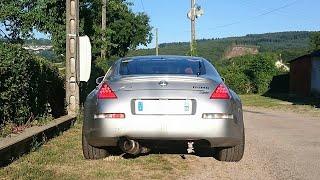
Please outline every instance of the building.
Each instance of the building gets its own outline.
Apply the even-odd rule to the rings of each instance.
[[[315,51],[315,52],[299,57],[290,61],[290,93],[295,94],[301,96],[309,96],[313,95],[318,96],[320,95],[320,51]]]
[[[280,70],[282,70],[286,72],[289,72],[290,68],[284,63],[283,63],[282,59],[278,60],[277,60],[275,64],[276,67]]]

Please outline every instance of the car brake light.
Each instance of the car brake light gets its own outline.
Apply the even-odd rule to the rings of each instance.
[[[222,83],[220,84],[219,84],[212,94],[210,98],[211,99],[229,99],[230,97],[228,88]]]
[[[98,99],[116,99],[117,97],[116,95],[108,84],[104,83],[103,83],[98,93]]]

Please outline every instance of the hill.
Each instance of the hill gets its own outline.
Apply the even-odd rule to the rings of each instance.
[[[282,32],[259,34],[251,34],[244,36],[240,37],[236,37],[205,39],[197,40],[197,46],[198,56],[200,56],[212,60],[219,60],[224,59],[225,52],[229,50],[233,45],[257,46],[259,52],[272,52],[276,53],[281,54],[283,59],[287,61],[304,54],[310,51],[309,42],[309,38],[312,32],[306,31],[291,31],[289,32]],[[159,45],[159,54],[165,54],[186,55],[189,50],[189,42],[176,42],[174,43],[165,43]],[[145,55],[152,55],[155,53],[155,49],[153,48],[151,49],[142,49],[131,51],[129,52],[128,56]]]
[[[25,40],[25,45],[41,46],[51,46],[51,40],[49,39],[39,38],[41,39],[31,39]]]

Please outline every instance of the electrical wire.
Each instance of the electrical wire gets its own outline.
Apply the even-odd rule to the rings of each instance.
[[[140,2],[144,12],[146,13],[144,5],[142,0],[140,0]]]
[[[270,10],[255,17],[255,18],[270,14],[272,13],[280,10],[291,6],[297,2],[299,0],[295,0],[295,1],[290,2],[292,3],[288,3],[280,7]]]
[[[214,27],[205,28],[201,30],[213,30],[221,28],[223,28],[231,26],[245,22],[254,20],[260,17],[265,16],[270,14],[275,13],[281,10],[289,7],[295,4],[295,3],[300,0],[293,0],[295,1],[288,2],[282,6],[268,10],[266,10],[266,11],[251,17],[246,20],[241,21],[241,20],[236,21],[232,22],[223,25],[219,25]],[[184,30],[179,31],[184,33],[189,32],[191,31],[186,29]]]
[[[293,1],[289,2],[291,3],[286,3],[286,4],[277,8],[272,9],[257,15],[250,18],[250,19],[244,21],[248,21],[255,20],[257,18],[273,13],[279,11],[279,10],[287,8],[293,5],[298,1],[300,0],[295,0]],[[244,22],[239,20],[240,21],[237,21],[230,23],[222,25],[216,26],[212,28],[207,28],[205,29],[211,30],[215,29],[222,28],[230,26]]]

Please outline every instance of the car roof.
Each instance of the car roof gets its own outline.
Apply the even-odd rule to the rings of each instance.
[[[200,61],[198,60],[203,60],[203,58],[199,57],[189,56],[185,56],[169,55],[161,55],[157,56],[153,55],[154,56],[136,56],[123,58],[121,59],[122,61],[125,60],[146,60],[151,59],[149,60],[156,59],[168,59],[185,60],[195,60]]]

